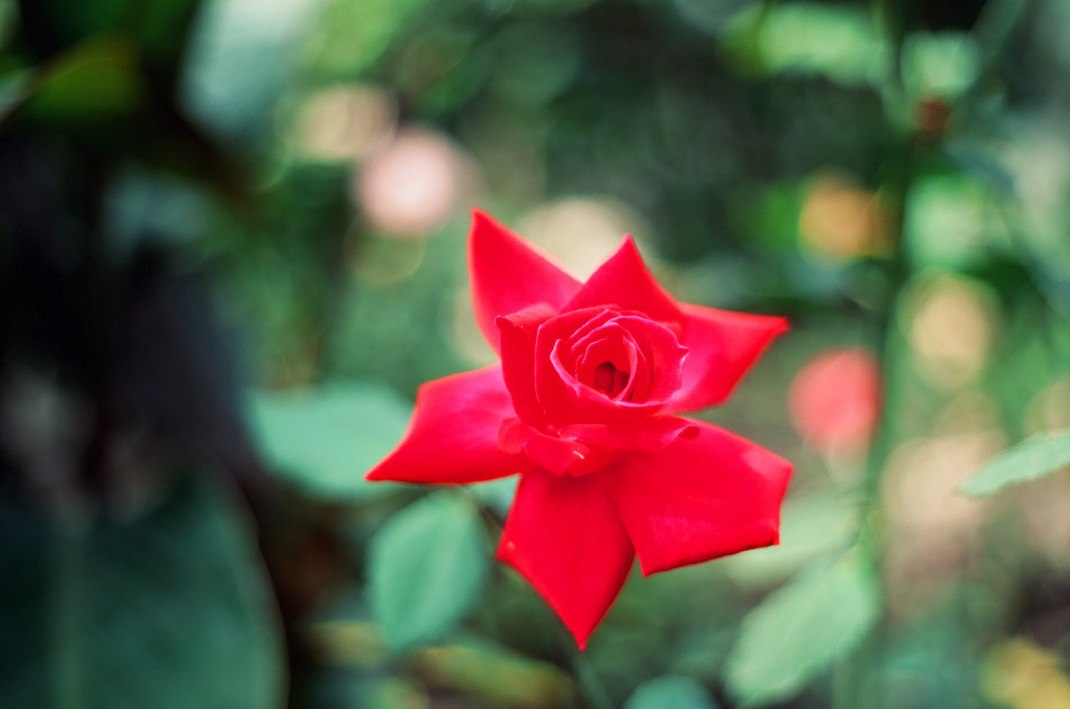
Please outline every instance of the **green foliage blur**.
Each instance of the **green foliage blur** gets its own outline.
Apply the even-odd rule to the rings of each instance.
[[[1070,4],[1059,0],[97,0],[0,0],[0,707],[437,708],[988,707],[1070,708],[1070,185]],[[727,405],[704,416],[796,462],[778,546],[642,579],[637,570],[583,655],[533,590],[491,556],[513,493],[513,480],[445,490],[363,482],[363,475],[403,434],[419,383],[493,361],[471,317],[463,247],[470,207],[486,209],[584,277],[630,232],[660,279],[681,301],[791,317],[792,331],[773,346]]]

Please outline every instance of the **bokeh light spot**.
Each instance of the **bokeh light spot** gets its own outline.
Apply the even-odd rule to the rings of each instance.
[[[405,129],[390,143],[372,155],[357,176],[356,195],[359,205],[369,223],[385,236],[405,238],[421,238],[442,225],[449,217],[468,187],[475,181],[473,164],[449,140],[437,133],[420,129]]]
[[[880,374],[878,362],[872,353],[860,347],[826,350],[805,364],[795,377],[789,393],[789,404],[792,421],[800,436],[812,446],[833,451],[864,449],[877,424],[880,404]]]
[[[296,140],[298,151],[309,158],[333,161],[345,161],[363,158],[387,141],[393,132],[396,113],[395,101],[387,91],[371,86],[358,85],[329,88],[313,94],[301,105],[296,130]]]

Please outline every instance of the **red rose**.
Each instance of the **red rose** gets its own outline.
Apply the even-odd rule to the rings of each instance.
[[[515,235],[477,211],[468,242],[475,309],[480,328],[501,357],[502,364],[437,380],[421,386],[409,430],[398,448],[368,474],[368,479],[426,483],[470,483],[518,473],[522,477],[498,547],[498,556],[526,577],[568,626],[581,648],[620,591],[636,554],[644,575],[778,542],[779,507],[791,473],[791,465],[773,453],[710,424],[673,415],[721,403],[772,339],[787,329],[782,318],[728,312],[676,302],[653,281],[630,238],[584,284],[577,281]]]

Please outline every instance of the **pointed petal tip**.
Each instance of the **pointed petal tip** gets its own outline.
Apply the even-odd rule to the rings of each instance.
[[[471,232],[478,225],[486,225],[484,224],[496,225],[497,223],[488,213],[478,207],[472,206],[469,211],[471,217],[472,227]]]
[[[642,255],[634,238],[631,234],[624,234],[621,238],[620,242],[617,248],[607,260],[625,257],[626,254],[628,259],[634,259],[645,266]]]
[[[582,650],[586,647],[588,639],[608,612],[623,586],[634,560],[634,551],[623,526],[594,476],[562,477],[544,473],[523,474],[496,551],[497,558],[511,567],[544,599]]]
[[[511,542],[507,542],[503,537],[495,552],[495,560],[507,565],[528,582],[538,595],[542,597],[563,627],[574,639],[580,652],[585,652],[590,637],[593,633],[600,621],[601,617],[590,627],[585,627],[567,618],[563,610],[552,601],[529,574],[525,572],[520,561],[515,556],[515,547]]]
[[[639,311],[654,319],[675,322],[682,318],[681,305],[659,284],[651,273],[633,237],[626,233],[615,252],[595,270],[568,304],[565,309],[573,310],[592,306],[612,304],[624,309]]]
[[[495,351],[499,351],[499,335],[494,323],[496,317],[517,312],[535,304],[545,303],[556,310],[566,303],[580,289],[580,283],[570,275],[553,259],[481,210],[473,209],[471,226],[468,237],[468,260],[471,290],[476,319],[480,329]]]

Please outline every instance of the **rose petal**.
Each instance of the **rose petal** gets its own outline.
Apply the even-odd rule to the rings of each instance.
[[[778,542],[780,505],[793,468],[789,462],[753,443],[704,422],[693,421],[698,428],[697,437],[682,436],[664,450],[634,456],[620,467],[599,476],[622,519],[638,555],[644,575],[703,561]]]
[[[634,556],[633,548],[621,522],[597,481],[598,476],[560,477],[533,471],[522,476],[512,508],[508,515],[497,553],[499,559],[511,565],[525,577],[555,611],[574,636],[581,650],[585,647],[587,638],[615,600],[629,572]]]
[[[675,335],[665,326],[648,319],[631,315],[624,315],[613,321],[623,326],[638,343],[641,350],[649,356],[644,370],[649,382],[641,396],[653,400],[667,400],[679,388],[682,380],[682,369],[687,360],[688,349],[680,345]]]
[[[612,311],[594,307],[561,314],[547,321],[539,327],[536,335],[534,361],[534,380],[538,399],[548,420],[557,425],[592,422],[621,422],[654,412],[665,404],[664,400],[639,403],[612,400],[594,389],[577,382],[573,376],[574,356],[571,343],[577,332],[584,333],[581,342],[594,342],[598,340],[600,329],[618,315]],[[591,319],[600,323],[594,330],[586,326]]]
[[[557,310],[578,292],[580,283],[534,247],[480,211],[474,209],[469,241],[469,261],[474,308],[477,322],[484,335],[495,351],[499,351],[499,332],[495,325],[496,318],[514,313],[533,305],[543,303]]]
[[[698,436],[698,428],[695,422],[681,417],[657,415],[636,422],[617,424],[573,424],[562,427],[559,432],[560,437],[576,441],[592,449],[616,452],[648,452],[661,450],[682,436]]]
[[[785,318],[724,311],[690,304],[682,304],[685,317],[681,343],[690,350],[684,361],[681,386],[670,399],[668,408],[674,411],[692,411],[719,404],[726,400],[736,385],[773,339],[787,331],[789,327]]]
[[[593,340],[570,366],[576,384],[584,384],[612,399],[619,399],[632,381],[638,360],[635,343],[628,332],[618,326],[607,325],[601,332],[601,339]]]
[[[414,412],[407,433],[395,450],[367,474],[367,479],[419,483],[469,483],[502,477],[517,473],[522,469],[523,459],[498,450],[499,431],[504,420],[515,416],[510,396],[503,382],[500,368],[496,365],[482,369],[428,382],[419,388]]]
[[[665,322],[678,322],[681,318],[681,312],[675,300],[661,288],[647,269],[631,237],[626,236],[617,252],[599,267],[562,310],[572,310],[594,306],[614,306],[619,310],[633,310],[638,311],[653,319]]]
[[[563,344],[559,341],[548,355],[549,367],[543,363],[541,336],[537,344],[536,379],[539,399],[551,420],[558,424],[589,422],[619,422],[632,421],[655,412],[666,404],[664,400],[656,400],[637,402],[615,400],[592,387],[576,380],[562,361]]]
[[[532,468],[540,468],[559,475],[582,475],[603,467],[610,461],[606,453],[593,450],[578,438],[567,438],[546,434],[516,419],[508,419],[503,424],[499,434],[499,447],[505,452],[522,456],[530,462]]]
[[[536,305],[510,315],[497,318],[496,323],[500,333],[502,368],[505,383],[511,395],[517,415],[525,422],[533,426],[542,427],[546,421],[546,414],[537,397],[535,353],[537,333],[540,325],[553,315],[552,309],[545,305]]]

